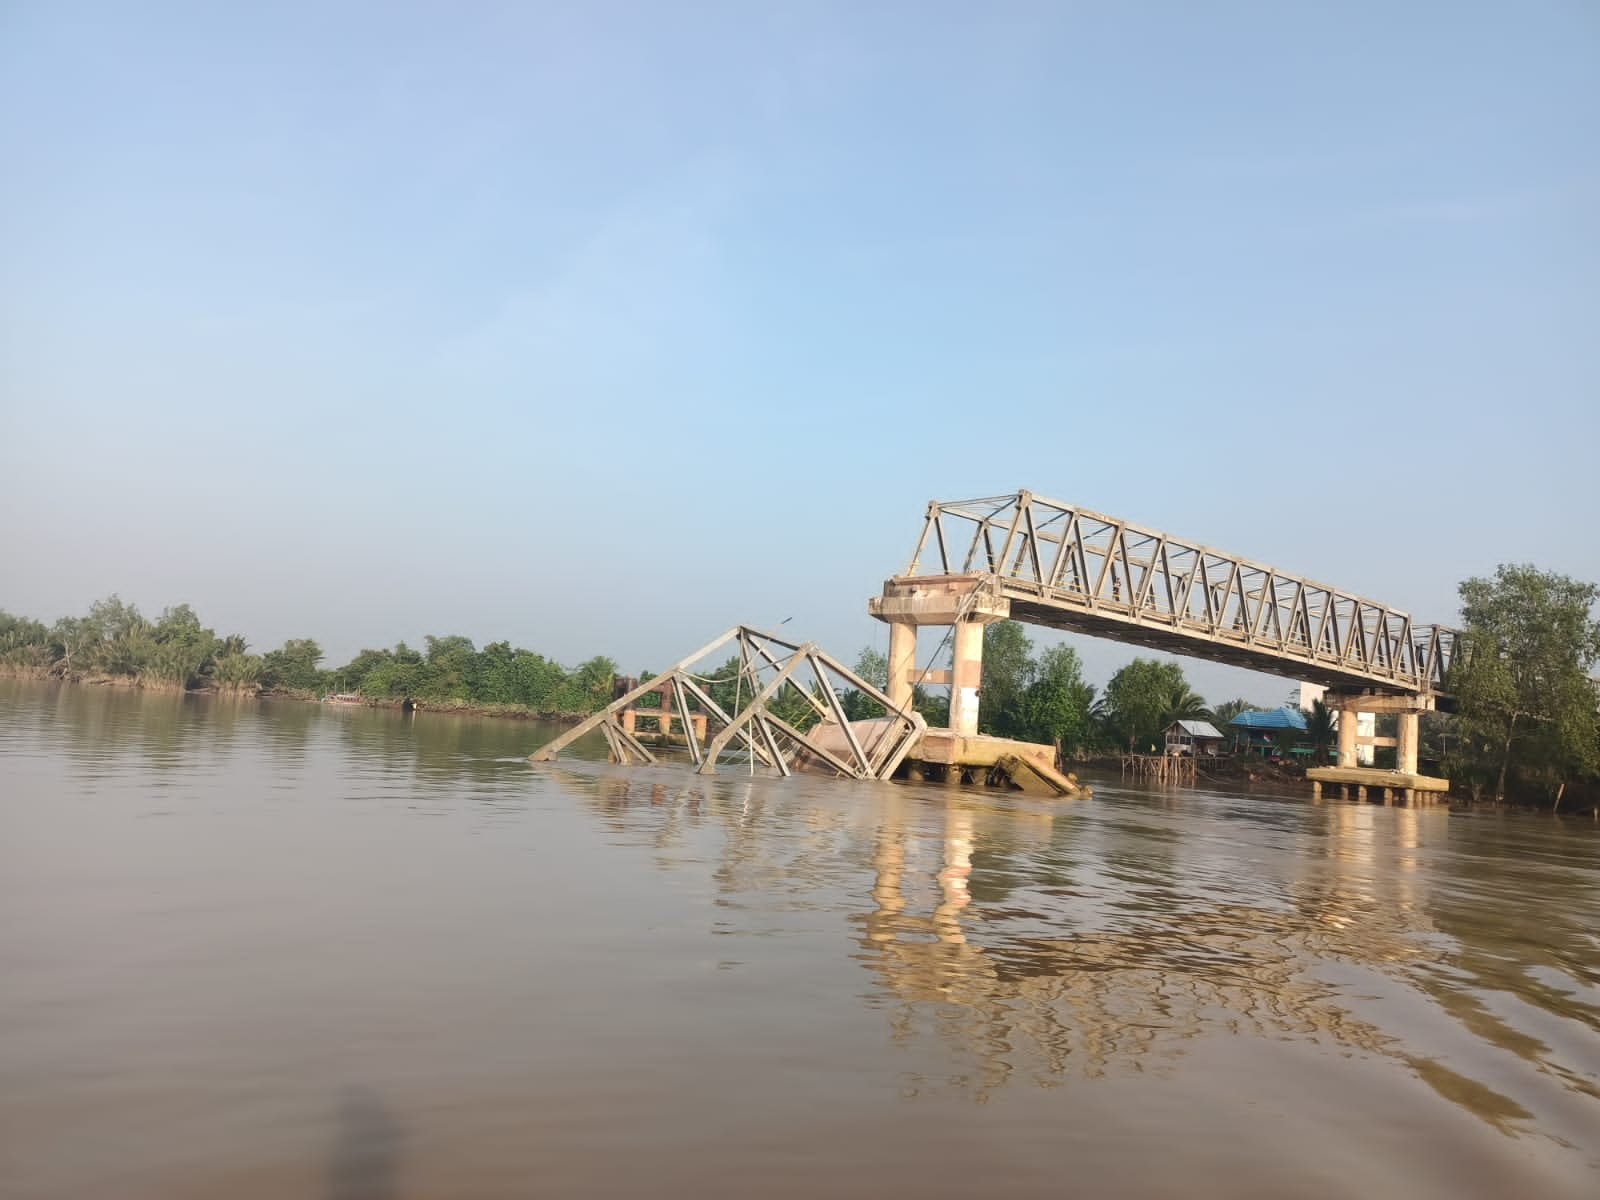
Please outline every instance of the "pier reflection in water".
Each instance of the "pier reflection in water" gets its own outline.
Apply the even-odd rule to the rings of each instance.
[[[1582,879],[1546,879],[1543,894],[1559,912],[1540,925],[1543,954],[1562,986],[1542,981],[1536,964],[1471,947],[1441,929],[1430,913],[1442,906],[1448,920],[1478,891],[1479,879],[1448,875],[1440,898],[1429,894],[1445,863],[1472,857],[1482,822],[1444,810],[1230,798],[1191,792],[1152,797],[1104,786],[1100,810],[935,788],[874,788],[869,817],[843,821],[843,839],[810,840],[778,864],[762,835],[795,815],[766,809],[767,782],[735,785],[732,797],[713,786],[603,774],[564,780],[577,794],[597,795],[611,830],[649,834],[661,849],[673,843],[683,819],[724,815],[734,825],[714,874],[729,891],[820,886],[870,838],[870,903],[847,915],[857,959],[874,977],[862,998],[882,1013],[894,1044],[938,1043],[939,1071],[905,1069],[904,1094],[946,1089],[982,1102],[1007,1083],[1058,1088],[1068,1079],[1158,1073],[1198,1039],[1241,1036],[1327,1047],[1386,1058],[1502,1134],[1539,1136],[1595,1151],[1590,1100],[1600,1099],[1600,1006],[1600,965],[1581,914],[1598,899]],[[1480,986],[1535,1004],[1565,1029],[1571,1057],[1491,1016],[1475,993]],[[1497,1051],[1511,1052],[1536,1070],[1534,1075],[1504,1077]],[[1483,1079],[1461,1074],[1451,1063],[1484,1063]],[[806,813],[807,825],[828,824],[831,805]],[[1219,808],[1239,828],[1207,828]],[[1449,850],[1452,819],[1463,854]]]
[[[1600,831],[1585,823],[1188,791],[1140,791],[1105,781],[1092,801],[1057,804],[986,791],[610,768],[596,761],[529,768],[522,756],[549,733],[523,724],[279,705],[224,704],[0,683],[0,1192],[9,1197],[364,1197],[949,1195],[1466,1196],[1592,1194],[1600,1163]]]

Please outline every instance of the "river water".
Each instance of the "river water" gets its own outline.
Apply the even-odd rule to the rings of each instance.
[[[313,1198],[987,1196],[1600,1196],[1600,833],[1593,822],[1128,787],[1102,780],[1092,800],[1054,803],[995,793],[608,766],[590,757],[531,767],[524,756],[556,731],[528,723],[162,696],[0,680],[0,1195],[19,1198]]]

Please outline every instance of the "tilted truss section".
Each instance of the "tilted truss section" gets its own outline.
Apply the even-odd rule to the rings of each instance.
[[[1024,492],[1011,495],[928,505],[923,530],[907,574],[984,574],[996,597],[1008,600],[1014,619],[1096,635],[1324,684],[1416,694],[1442,690],[1456,645],[1456,631],[1437,625],[1414,625],[1409,615],[1382,604],[1194,543]]]
[[[743,625],[734,627],[660,675],[651,678],[531,755],[533,762],[550,761],[578,738],[599,728],[606,737],[612,762],[649,764],[657,759],[627,718],[648,717],[649,710],[634,707],[648,694],[659,695],[666,724],[678,722],[689,756],[701,774],[710,774],[725,756],[740,755],[740,761],[759,762],[787,777],[797,763],[839,775],[862,779],[888,779],[922,737],[927,725],[920,713],[895,707],[888,697],[810,642],[801,645]],[[856,691],[883,708],[885,718],[852,726],[839,696]],[[723,672],[708,660],[726,647],[737,661],[733,669]],[[704,745],[696,725],[704,727]]]

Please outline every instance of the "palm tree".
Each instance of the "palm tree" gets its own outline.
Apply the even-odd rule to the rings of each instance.
[[[1178,720],[1203,720],[1212,716],[1203,697],[1196,693],[1184,682],[1176,686],[1169,695],[1163,715],[1163,728]]]
[[[1213,723],[1224,729],[1238,716],[1242,713],[1255,710],[1256,706],[1241,698],[1237,698],[1217,705],[1212,709],[1212,719]]]
[[[1242,735],[1240,731],[1232,727],[1232,722],[1243,713],[1257,711],[1259,706],[1250,703],[1242,698],[1237,698],[1217,704],[1212,711],[1212,722],[1221,732],[1230,737],[1235,751],[1239,749]]]
[[[1315,758],[1318,763],[1325,762],[1328,748],[1333,744],[1336,735],[1335,724],[1333,713],[1321,699],[1315,699],[1310,709],[1304,711],[1306,722],[1306,738],[1311,744],[1315,752]]]

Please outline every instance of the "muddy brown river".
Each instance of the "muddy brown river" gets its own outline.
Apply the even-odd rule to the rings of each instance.
[[[1060,802],[942,788],[607,767],[601,745],[552,767],[524,761],[553,730],[528,723],[166,696],[0,680],[0,1194],[12,1200],[229,1200],[671,1196],[698,1197],[1592,1197],[1600,1195],[1600,829],[1589,819],[1364,806],[1277,795],[1135,788],[1099,779],[1093,800]]]

